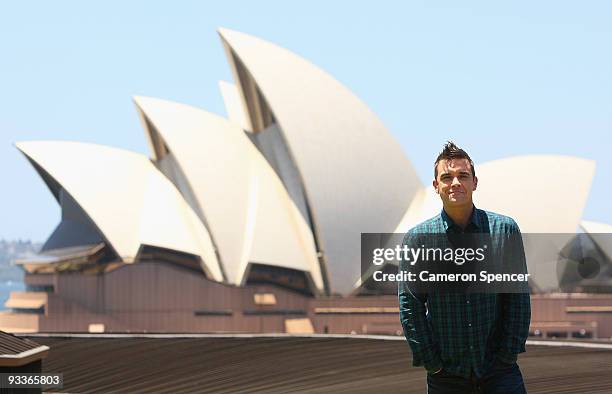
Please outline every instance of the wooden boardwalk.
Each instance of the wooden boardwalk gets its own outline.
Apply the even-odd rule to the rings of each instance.
[[[197,392],[254,392],[277,393],[298,392],[321,393],[425,393],[425,374],[423,369],[411,367],[411,355],[406,342],[399,341],[353,338],[301,338],[297,337],[269,338],[49,338],[36,336],[34,341],[52,347],[43,367],[44,373],[63,373],[65,383],[62,392],[182,393]],[[528,346],[528,352],[520,356],[519,364],[523,372],[529,393],[612,393],[612,350],[540,346]]]

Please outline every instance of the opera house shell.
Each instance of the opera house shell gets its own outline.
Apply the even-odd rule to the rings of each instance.
[[[37,171],[61,207],[62,219],[37,256],[19,262],[26,272],[27,292],[12,294],[6,306],[14,310],[0,315],[0,327],[9,331],[314,332],[398,333],[397,304],[392,293],[360,298],[363,282],[360,261],[361,233],[403,233],[417,223],[440,212],[439,196],[422,184],[405,152],[375,114],[357,97],[323,70],[285,49],[255,37],[222,28],[219,32],[235,82],[219,83],[228,119],[185,104],[147,97],[133,97],[150,149],[150,157],[115,148],[75,142],[43,141],[17,143],[17,147]],[[558,254],[578,230],[595,170],[594,161],[571,157],[544,155],[513,157],[476,165],[480,185],[475,197],[478,206],[514,217],[524,233],[559,233],[559,243],[529,262],[537,290],[559,289]],[[582,222],[585,232],[610,232],[610,228]],[[533,168],[549,168],[546,184],[533,172]],[[568,194],[563,179],[571,173],[575,184]],[[509,181],[513,186],[513,194],[498,193],[501,186]],[[609,264],[610,246],[604,246]]]

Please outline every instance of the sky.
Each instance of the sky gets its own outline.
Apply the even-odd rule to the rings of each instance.
[[[448,138],[465,148],[477,163],[518,155],[543,154],[572,155],[596,161],[597,168],[583,218],[612,224],[610,201],[612,190],[612,50],[611,2],[529,1],[496,2],[416,1],[295,1],[204,1],[4,2],[0,7],[0,166],[3,181],[0,196],[0,239],[29,239],[43,242],[60,220],[59,207],[36,172],[14,147],[16,140],[73,140],[108,145],[148,154],[148,146],[131,98],[135,95],[153,96],[197,106],[225,116],[217,81],[232,79],[216,29],[224,27],[254,35],[286,48],[324,69],[360,97],[381,119],[403,148],[424,183],[430,184],[434,158]],[[533,169],[543,182],[548,182],[545,169]],[[566,179],[568,191],[572,189],[572,179]]]

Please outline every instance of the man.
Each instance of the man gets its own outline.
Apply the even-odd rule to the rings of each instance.
[[[416,292],[405,282],[399,282],[400,317],[405,336],[412,350],[414,366],[423,366],[427,371],[428,393],[526,393],[521,372],[516,362],[518,353],[524,352],[530,321],[530,297],[528,292],[502,293],[439,292],[435,291]],[[472,196],[478,184],[473,162],[467,153],[449,141],[435,161],[433,186],[444,204],[440,214],[418,225],[409,231],[404,238],[404,246],[417,247],[415,236],[446,237],[485,233],[492,237],[520,237],[520,231],[514,220],[508,217],[478,209],[473,205]],[[518,256],[524,266],[525,259],[521,240]],[[400,262],[400,272],[410,268],[410,264],[404,260]]]

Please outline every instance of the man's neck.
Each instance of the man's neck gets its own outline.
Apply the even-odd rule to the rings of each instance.
[[[444,210],[453,222],[455,224],[463,229],[465,229],[469,223],[471,218],[474,207],[472,203],[463,207],[444,207]]]

